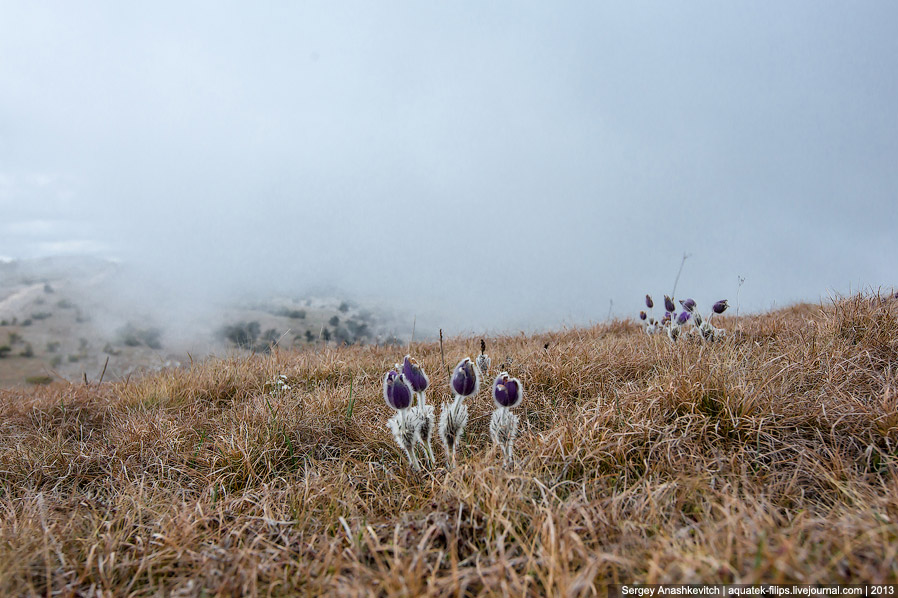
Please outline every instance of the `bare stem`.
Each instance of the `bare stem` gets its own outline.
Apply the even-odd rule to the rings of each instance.
[[[692,255],[684,252],[678,272],[676,276],[671,298],[676,298],[676,290],[681,273],[686,260]]]

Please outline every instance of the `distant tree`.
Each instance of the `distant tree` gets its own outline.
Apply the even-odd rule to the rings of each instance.
[[[160,339],[162,333],[160,329],[153,327],[144,329],[136,327],[130,323],[119,329],[117,333],[119,342],[131,347],[135,347],[143,345],[156,350],[161,349],[162,345]],[[87,339],[81,339],[80,351],[85,351],[87,346]]]
[[[384,346],[393,347],[400,347],[405,344],[398,338],[394,335],[390,334],[383,342]]]
[[[331,335],[330,331],[326,328],[324,328],[322,332],[322,337],[325,342],[330,341],[331,339]]]
[[[242,322],[236,324],[223,327],[220,331],[220,335],[239,347],[250,349],[255,345],[261,331],[261,327],[258,321]]]
[[[341,345],[351,345],[356,340],[352,334],[344,327],[339,327],[335,329],[334,337],[337,343]]]
[[[352,319],[351,319],[346,322],[346,325],[355,338],[359,339],[362,338],[370,338],[371,333],[366,323],[360,323]]]
[[[272,328],[266,330],[255,347],[256,351],[267,353],[271,351],[272,347],[276,345],[280,339],[280,335],[276,329]]]
[[[161,331],[157,328],[146,329],[142,331],[142,341],[150,348],[156,350],[161,349],[162,345],[160,341]]]
[[[333,327],[337,327],[339,324],[340,320],[338,316],[334,315],[329,320],[329,325]]]

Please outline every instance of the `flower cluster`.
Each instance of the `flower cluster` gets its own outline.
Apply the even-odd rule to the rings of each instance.
[[[421,445],[428,464],[432,466],[435,462],[432,445],[435,416],[433,406],[427,404],[425,393],[429,386],[429,378],[415,359],[408,354],[403,361],[385,374],[383,382],[383,392],[386,403],[397,412],[386,422],[397,444],[405,453],[413,469],[417,471],[420,467],[416,452],[417,445]],[[438,432],[451,468],[455,466],[457,449],[463,438],[468,419],[468,408],[464,401],[477,395],[481,386],[481,376],[488,374],[490,361],[485,352],[485,343],[481,340],[481,353],[475,361],[467,357],[461,360],[452,371],[449,384],[454,400],[442,404]],[[512,465],[512,453],[518,427],[518,417],[509,411],[521,403],[523,396],[523,384],[503,371],[494,381],[492,393],[496,407],[490,426],[491,436],[503,453],[506,465]]]
[[[396,411],[395,415],[388,420],[388,426],[400,448],[405,452],[414,470],[420,469],[414,450],[417,432],[410,416],[410,409],[412,405],[414,391],[403,373],[391,370],[384,376],[383,387],[384,397],[387,404]]]
[[[433,407],[426,404],[426,391],[429,385],[429,378],[413,358],[407,354],[402,363],[395,365],[393,369],[386,373],[383,385],[385,402],[397,412],[388,422],[388,426],[401,449],[406,453],[413,468],[418,471],[419,465],[415,451],[416,445],[421,444],[426,458],[431,465],[434,460],[432,446],[432,439],[435,417]],[[417,397],[417,405],[412,404]]]
[[[722,314],[728,307],[728,301],[724,299],[714,303],[707,318],[703,317],[697,309],[697,305],[694,299],[690,298],[679,301],[683,311],[677,312],[675,300],[665,294],[664,299],[665,314],[660,320],[656,320],[644,311],[640,311],[639,317],[641,321],[645,332],[650,335],[665,333],[672,342],[676,342],[684,333],[688,336],[698,336],[701,340],[710,342],[721,338],[725,335],[725,331],[714,326],[711,319],[716,315]],[[654,308],[654,303],[650,295],[646,295],[646,307],[650,310]],[[687,327],[691,321],[692,327]]]

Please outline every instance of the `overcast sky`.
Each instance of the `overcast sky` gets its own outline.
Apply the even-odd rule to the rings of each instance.
[[[378,298],[455,331],[532,329],[602,321],[610,310],[622,317],[638,313],[644,293],[670,293],[684,251],[689,253],[677,291],[706,305],[725,296],[733,303],[741,275],[740,309],[753,311],[867,287],[892,286],[898,278],[898,2],[758,2],[504,2],[232,2],[0,2],[0,256],[27,257],[72,252],[121,258],[160,288],[191,302],[201,292],[223,297],[238,290],[269,294],[333,285],[361,299]]]

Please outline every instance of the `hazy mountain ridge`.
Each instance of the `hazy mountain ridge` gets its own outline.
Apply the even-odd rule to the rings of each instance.
[[[174,366],[211,355],[269,351],[274,345],[283,348],[318,348],[327,344],[390,343],[410,334],[394,321],[385,310],[365,307],[340,296],[266,297],[239,300],[173,297],[158,286],[136,276],[126,263],[83,256],[0,261],[0,386],[47,382],[53,379],[98,379],[105,367],[104,379],[116,379],[136,372]]]

